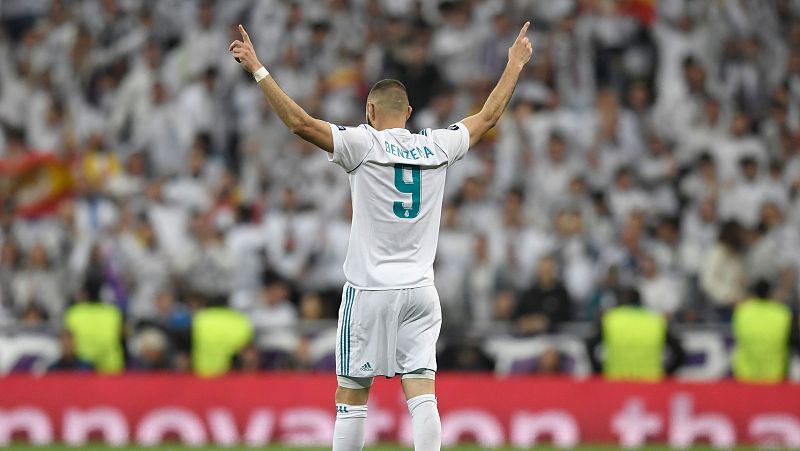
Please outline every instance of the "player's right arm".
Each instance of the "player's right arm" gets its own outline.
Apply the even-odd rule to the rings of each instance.
[[[330,124],[326,122],[311,116],[282,90],[272,77],[268,75],[258,82],[265,97],[279,117],[294,134],[330,153],[334,152],[334,140]],[[229,50],[248,72],[252,74],[263,67],[256,55],[253,44],[243,26],[239,24],[239,28],[243,41],[236,40],[229,46]]]
[[[531,58],[533,49],[531,42],[526,35],[530,22],[526,22],[522,28],[517,38],[509,50],[508,63],[496,86],[490,94],[481,110],[476,114],[465,119],[462,122],[469,132],[470,140],[469,147],[475,146],[486,132],[496,125],[507,106],[517,84],[521,71]]]

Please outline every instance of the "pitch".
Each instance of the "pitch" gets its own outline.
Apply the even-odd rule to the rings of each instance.
[[[164,445],[156,447],[139,447],[135,446],[119,447],[109,447],[102,445],[88,445],[80,447],[72,447],[64,445],[55,445],[40,447],[29,445],[13,445],[3,449],[7,451],[39,450],[44,451],[70,451],[78,449],[120,451],[148,450],[153,451],[181,450],[204,451],[218,450],[233,451],[252,451],[258,449],[270,451],[320,451],[327,450],[331,448],[309,448],[276,446],[271,446],[255,448],[251,447],[218,447],[214,446],[202,447],[189,447],[178,445]],[[620,446],[610,445],[596,445],[592,446],[579,446],[571,449],[575,451],[602,451],[621,450]],[[365,448],[365,451],[406,451],[412,449],[409,447],[402,447],[395,445],[380,445]],[[455,451],[475,451],[487,449],[476,445],[462,445],[454,447],[443,447],[442,450]],[[644,451],[666,451],[675,449],[665,446],[652,445],[637,449]],[[710,446],[696,446],[685,449],[689,451],[710,451],[716,449]],[[554,451],[563,449],[549,446],[537,446],[531,449],[538,451]],[[756,447],[736,447],[729,450],[734,451],[746,451],[760,449]],[[496,451],[512,451],[523,450],[520,448],[505,447],[501,448],[490,448]]]

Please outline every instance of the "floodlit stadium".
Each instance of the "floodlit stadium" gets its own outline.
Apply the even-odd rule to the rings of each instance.
[[[800,449],[800,0],[0,0],[0,448],[10,450],[331,449],[335,451],[526,449]]]

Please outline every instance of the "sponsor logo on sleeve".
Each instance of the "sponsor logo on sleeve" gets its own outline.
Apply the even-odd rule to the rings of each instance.
[[[448,127],[449,130],[453,130],[456,131],[460,129],[458,125],[457,124],[453,124]]]
[[[346,127],[340,125],[336,125],[337,128],[341,131],[346,131]]]

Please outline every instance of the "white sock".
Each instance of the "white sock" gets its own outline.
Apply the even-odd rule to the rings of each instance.
[[[407,401],[408,406],[412,419],[412,428],[415,451],[439,451],[441,448],[441,437],[442,435],[440,419],[437,407],[437,401],[435,395],[431,394],[427,394],[412,398]]]
[[[365,425],[367,414],[367,406],[363,405],[355,406],[337,403],[336,406],[337,411],[334,432],[332,451],[362,451],[365,443]]]

